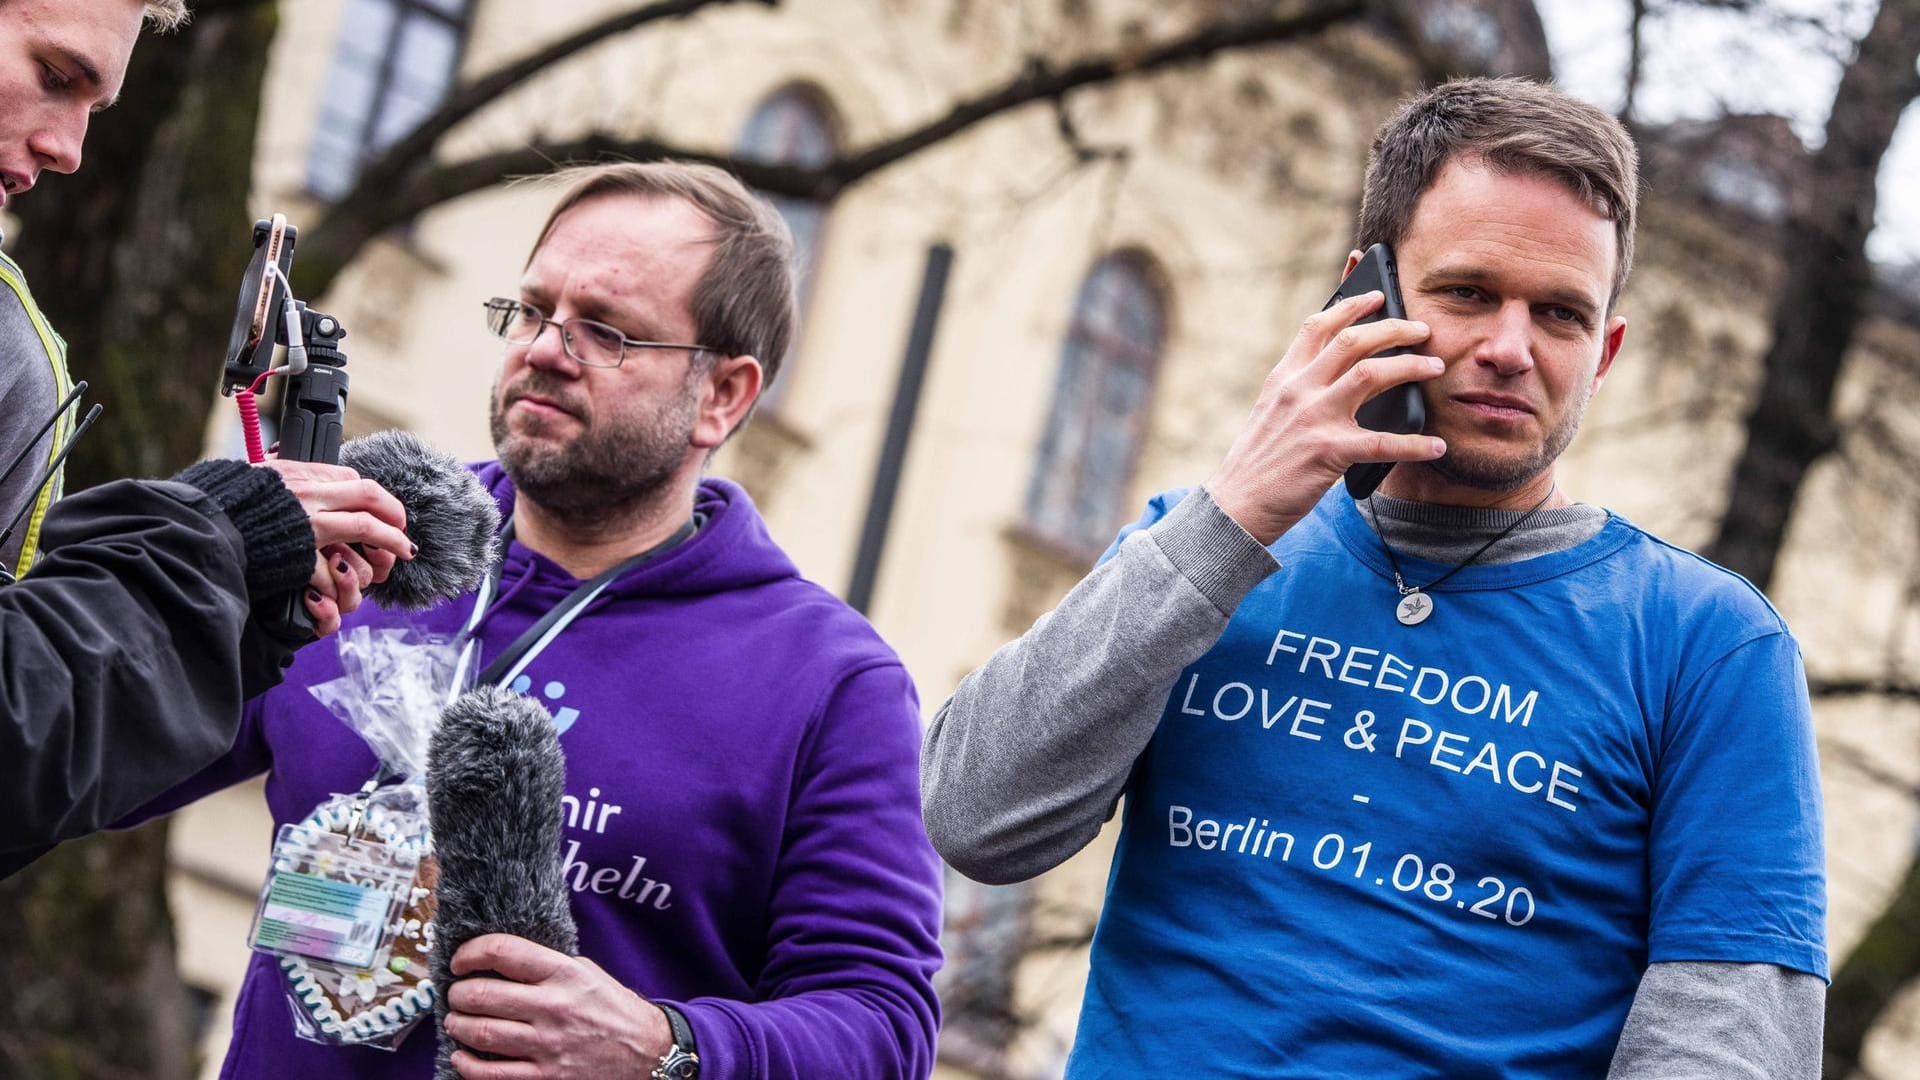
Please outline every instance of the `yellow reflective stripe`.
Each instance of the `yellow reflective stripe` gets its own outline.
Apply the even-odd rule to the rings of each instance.
[[[18,298],[40,338],[44,356],[54,374],[57,400],[63,400],[72,388],[65,360],[65,343],[53,329],[34,301],[23,274],[17,265],[4,254],[0,254],[0,279]],[[34,562],[43,521],[50,506],[62,493],[64,476],[56,475],[40,493],[26,522],[20,556],[13,572],[16,577],[26,574]],[[72,430],[74,409],[63,412],[54,425],[46,462],[49,466]]]

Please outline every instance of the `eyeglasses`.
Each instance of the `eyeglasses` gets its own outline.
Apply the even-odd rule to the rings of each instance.
[[[488,330],[511,345],[530,346],[548,325],[558,328],[566,354],[584,366],[616,368],[623,362],[627,348],[660,349],[685,349],[697,353],[718,351],[702,345],[655,342],[629,338],[616,328],[597,321],[577,318],[557,322],[537,308],[513,299],[497,297],[484,302]]]

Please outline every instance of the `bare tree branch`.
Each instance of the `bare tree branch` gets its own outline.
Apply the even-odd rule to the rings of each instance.
[[[955,104],[947,115],[914,130],[849,155],[826,167],[827,187],[815,195],[830,197],[854,182],[997,115],[1034,102],[1057,99],[1077,89],[1205,60],[1224,52],[1294,40],[1359,17],[1365,6],[1357,0],[1336,0],[1296,14],[1230,23],[1208,24],[1190,34],[1134,54],[1116,53],[1082,60],[1056,72],[1045,59],[1037,58],[1020,76],[994,91]]]
[[[440,203],[492,186],[509,177],[550,172],[556,164],[608,158],[653,159],[666,157],[723,165],[763,192],[824,201],[881,171],[986,121],[1030,104],[1059,100],[1076,90],[1200,62],[1223,53],[1301,39],[1362,15],[1363,0],[1333,0],[1287,14],[1205,26],[1153,47],[1093,56],[1059,68],[1039,57],[1006,83],[972,98],[955,102],[944,115],[846,154],[820,167],[771,164],[700,151],[652,137],[629,138],[599,131],[560,142],[543,142],[448,164],[432,164],[412,134],[395,146],[411,148],[405,162],[390,151],[376,164],[385,179],[361,197],[349,194],[303,237],[297,272],[301,292],[318,296],[368,240]],[[372,182],[364,175],[356,194]],[[475,82],[492,84],[491,75]]]
[[[1642,77],[1644,53],[1644,32],[1648,9],[1647,0],[1631,0],[1631,19],[1629,29],[1629,56],[1625,82],[1624,101],[1619,115],[1622,122],[1629,125],[1633,123],[1636,97]]]
[[[1831,407],[1843,364],[1861,320],[1873,275],[1864,247],[1875,218],[1878,171],[1901,116],[1920,88],[1914,65],[1920,53],[1920,0],[1883,0],[1872,25],[1843,73],[1827,123],[1825,142],[1811,160],[1811,188],[1797,203],[1788,220],[1783,283],[1773,312],[1771,344],[1763,362],[1764,378],[1759,397],[1746,423],[1749,438],[1737,465],[1727,514],[1705,555],[1765,588],[1771,583],[1788,523],[1810,467],[1838,444]]]
[[[1910,702],[1920,702],[1920,684],[1888,678],[1868,679],[1827,679],[1809,678],[1809,693],[1813,698],[1826,700],[1871,697]]]
[[[1834,11],[1809,14],[1759,0],[1685,0],[1689,5],[1706,10],[1725,12],[1745,16],[1748,23],[1757,28],[1770,26],[1776,29],[1811,33],[1820,38],[1820,49],[1837,59],[1844,62],[1855,44],[1855,38],[1844,30],[1838,13]]]
[[[315,226],[312,233],[325,233],[328,224],[349,207],[384,200],[430,153],[450,130],[511,90],[558,63],[605,40],[652,23],[684,18],[708,7],[749,2],[775,8],[781,0],[656,0],[656,2],[621,11],[458,86],[426,119],[361,167],[354,185]]]
[[[1078,164],[1085,165],[1101,160],[1125,160],[1131,156],[1131,148],[1124,145],[1096,146],[1087,142],[1081,134],[1065,97],[1055,98],[1052,103],[1058,133]]]
[[[1843,762],[1872,782],[1920,801],[1920,787],[1885,768],[1867,754],[1851,746],[1823,739],[1820,743],[1820,751],[1823,757]]]

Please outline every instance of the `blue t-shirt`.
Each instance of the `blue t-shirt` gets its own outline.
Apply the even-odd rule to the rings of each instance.
[[[1827,977],[1821,802],[1805,680],[1796,643],[1766,599],[1742,579],[1613,516],[1595,537],[1572,548],[1516,563],[1467,567],[1442,586],[1426,623],[1400,626],[1387,556],[1343,489],[1337,488],[1272,548],[1282,567],[1243,601],[1216,646],[1183,672],[1131,781],[1069,1074],[1071,1080],[1181,1074],[1221,1077],[1604,1076],[1645,965],[1665,961],[1765,962]],[[1449,567],[1400,556],[1407,581],[1431,581]],[[1150,525],[1179,501],[1179,493],[1157,497],[1132,531]]]

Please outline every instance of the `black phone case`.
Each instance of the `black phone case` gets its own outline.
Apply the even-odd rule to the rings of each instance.
[[[1349,297],[1377,290],[1384,294],[1384,302],[1378,310],[1357,322],[1356,326],[1385,319],[1402,319],[1406,317],[1391,249],[1385,243],[1376,243],[1365,251],[1351,273],[1346,276],[1324,306],[1329,307]],[[1362,404],[1356,413],[1356,422],[1368,429],[1402,434],[1422,433],[1426,420],[1423,395],[1417,382],[1393,387]],[[1392,461],[1351,465],[1344,477],[1349,496],[1357,500],[1367,498],[1394,467]],[[1376,355],[1389,356],[1414,352],[1410,345],[1388,349]]]

